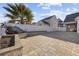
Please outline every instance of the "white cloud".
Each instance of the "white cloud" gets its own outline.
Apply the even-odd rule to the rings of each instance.
[[[49,9],[50,9],[50,5],[49,5],[46,3],[42,3],[38,4],[38,7],[42,7],[42,9],[46,9],[44,10]]]
[[[51,6],[62,6],[62,4],[60,3],[41,3],[37,5],[39,6],[37,7],[42,7],[42,9],[51,9]]]
[[[62,3],[51,3],[48,5],[55,6],[62,6]]]
[[[42,16],[49,16],[53,15],[60,16],[58,15],[63,13],[62,12],[58,10],[52,10],[48,13],[40,14]]]
[[[53,16],[51,15],[56,15],[57,18],[60,18],[64,20],[65,14],[64,16],[64,12],[57,10],[51,10],[50,12],[42,14],[39,15],[43,17]]]
[[[66,11],[71,11],[70,8],[67,8]]]
[[[72,9],[68,8],[67,8],[64,14],[65,15],[66,15],[78,12],[78,9],[76,8],[70,8]]]
[[[35,11],[33,13],[34,18],[33,16],[33,21],[31,22],[38,22],[41,18],[42,17],[38,14],[41,14]]]
[[[72,9],[68,8],[66,10],[67,12],[71,11],[69,12],[75,12],[79,10],[76,8],[70,8]]]
[[[0,23],[6,22],[11,19],[8,18],[3,16],[5,15],[1,14],[0,15]]]
[[[44,7],[46,6],[42,7],[42,9],[47,10],[48,9],[52,9],[49,7]]]
[[[73,8],[73,11],[78,11],[78,9],[77,8]]]
[[[33,12],[32,11],[33,15],[37,15],[37,12]]]
[[[66,15],[77,12],[79,10],[75,8],[70,9],[68,8],[67,7],[66,11],[54,10],[49,11],[51,12],[40,14],[40,16],[42,16],[47,17],[52,15],[56,15],[58,17],[56,18],[61,18],[63,21],[65,19]]]
[[[62,3],[40,3],[39,6],[62,6]]]
[[[76,8],[68,8],[64,11],[58,10],[52,10],[52,8],[49,12],[45,13],[40,13],[34,12],[35,18],[36,19],[35,22],[36,20],[40,19],[40,21],[42,17],[43,18],[50,16],[55,15],[58,17],[56,18],[61,18],[63,21],[65,19],[66,15],[74,13],[78,11],[78,9]],[[36,18],[37,16],[37,19]]]

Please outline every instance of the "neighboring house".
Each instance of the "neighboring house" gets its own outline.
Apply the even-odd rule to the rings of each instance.
[[[50,22],[52,18],[53,17],[55,16],[50,16],[41,20],[36,23],[38,25],[45,25],[49,26],[50,24]]]
[[[34,22],[30,25],[36,25],[36,22]]]
[[[64,22],[59,18],[58,19],[58,27],[63,27],[64,26]]]
[[[65,21],[64,20],[66,27],[66,31],[77,32],[77,20],[76,20],[79,15],[79,12],[75,13],[74,13],[66,16]]]
[[[52,16],[50,16],[41,20],[37,22],[37,24],[43,26],[41,25],[48,26],[53,30],[56,31],[58,30],[58,27],[63,27],[63,22],[60,18],[56,19],[58,18],[54,15]]]

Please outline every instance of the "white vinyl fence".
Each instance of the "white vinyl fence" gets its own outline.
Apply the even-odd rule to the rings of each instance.
[[[66,31],[66,27],[57,27],[57,29],[55,30],[54,27],[50,26],[52,27],[48,26],[42,25],[36,25],[24,24],[19,24],[9,23],[6,25],[11,26],[16,26],[25,31],[48,31],[48,32],[52,31]]]
[[[66,31],[66,27],[58,27],[58,31]]]
[[[26,25],[22,24],[14,24],[10,23],[6,25],[11,26],[16,26],[25,31],[53,31],[49,26],[39,25],[34,25],[24,24]]]

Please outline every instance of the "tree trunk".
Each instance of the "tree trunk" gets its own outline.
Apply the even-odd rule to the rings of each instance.
[[[24,24],[24,21],[22,17],[21,20],[21,24]]]
[[[28,19],[27,24],[31,24],[31,21],[29,20]]]

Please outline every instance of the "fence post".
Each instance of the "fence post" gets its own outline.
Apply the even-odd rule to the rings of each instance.
[[[1,35],[0,37],[0,50],[1,48]]]

